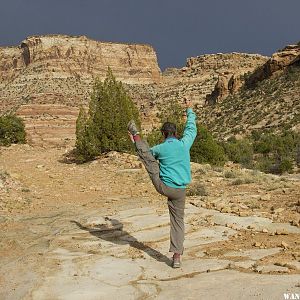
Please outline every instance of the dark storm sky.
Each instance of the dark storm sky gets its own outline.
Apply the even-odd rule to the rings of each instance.
[[[21,41],[30,35],[56,33],[75,35],[86,35],[91,38],[104,41],[147,43],[151,44],[156,50],[161,68],[185,65],[187,57],[209,53],[226,52],[239,52],[258,53],[269,55],[286,45],[300,41],[300,0],[137,0],[0,0],[0,45],[19,45]]]

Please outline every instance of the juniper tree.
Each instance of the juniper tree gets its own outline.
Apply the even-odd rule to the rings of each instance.
[[[3,115],[5,116],[0,116],[0,145],[8,146],[12,144],[21,143],[25,143],[26,141],[26,137],[25,126],[23,120],[15,115]]]
[[[122,83],[116,80],[111,70],[112,69],[108,69],[106,78],[103,83],[98,79],[95,80],[89,104],[89,109],[87,115],[82,108],[77,120],[76,133],[76,150],[78,157],[85,160],[89,160],[102,153],[110,151],[122,151],[129,152],[133,150],[127,134],[127,124],[133,118],[140,127],[139,113],[131,98],[123,87]]]

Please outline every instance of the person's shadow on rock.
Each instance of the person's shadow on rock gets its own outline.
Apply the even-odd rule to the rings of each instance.
[[[171,261],[169,258],[158,251],[143,243],[139,241],[129,233],[123,230],[123,224],[115,219],[106,218],[106,220],[110,222],[110,226],[103,224],[100,225],[99,228],[95,227],[88,227],[83,225],[76,221],[70,221],[77,225],[81,229],[87,231],[92,235],[104,240],[114,243],[118,245],[124,245],[129,244],[129,246],[142,251],[159,262],[163,262],[169,266],[171,266]]]

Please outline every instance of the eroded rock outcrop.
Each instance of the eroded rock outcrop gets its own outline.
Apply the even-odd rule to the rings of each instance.
[[[228,72],[224,72],[226,73],[219,74],[217,83],[216,84],[212,93],[207,95],[205,103],[209,105],[213,105],[219,102],[223,99],[237,91],[242,85],[243,80],[241,76],[237,76],[234,74]]]
[[[167,69],[163,74],[163,79],[166,87],[164,89],[163,96],[170,94],[164,98],[184,97],[188,97],[192,99],[194,103],[201,107],[207,102],[206,96],[212,92],[217,85],[219,89],[219,92],[227,90],[227,83],[232,76],[232,88],[234,89],[239,82],[239,77],[247,72],[251,72],[259,66],[265,63],[268,59],[267,57],[256,54],[238,53],[234,52],[232,53],[227,53],[209,54],[188,58],[185,67],[180,69]]]
[[[257,83],[272,76],[276,72],[285,70],[288,67],[294,64],[299,63],[300,59],[300,44],[295,45],[288,45],[283,49],[273,54],[271,58],[264,64],[256,69],[249,77],[246,81],[246,86],[250,88],[256,86]]]

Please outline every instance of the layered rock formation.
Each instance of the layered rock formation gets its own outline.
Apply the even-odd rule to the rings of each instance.
[[[226,77],[220,78],[213,92],[208,96],[208,100],[213,104],[219,101],[219,105],[206,107],[201,112],[201,119],[218,138],[228,138],[232,136],[241,137],[241,136],[250,135],[253,130],[273,130],[279,132],[286,130],[292,130],[300,133],[300,44],[296,45],[291,45],[276,53],[264,64],[259,67],[253,72],[242,77],[238,85],[246,78],[242,89],[235,89],[232,85],[230,74]]]
[[[29,140],[40,143],[52,141],[63,142],[71,134],[74,140],[76,115],[72,112],[77,110],[79,105],[87,103],[93,80],[96,76],[103,80],[107,72],[107,67],[111,68],[116,78],[130,85],[151,84],[160,81],[161,74],[154,49],[150,45],[127,44],[100,42],[88,39],[84,36],[74,37],[59,35],[51,36],[36,36],[30,37],[23,41],[19,47],[10,47],[0,48],[0,106],[1,112],[13,110],[25,119]],[[63,128],[62,132],[70,130],[62,140],[57,139],[57,128]],[[60,112],[64,110],[71,119],[67,118],[67,125]],[[59,121],[55,126],[49,118]],[[66,107],[70,107],[70,114],[66,111]],[[62,126],[57,125],[63,122]],[[44,119],[44,115],[49,116]],[[54,136],[50,135],[52,131]]]
[[[256,54],[238,53],[234,52],[223,54],[224,53],[201,55],[202,56],[192,57],[187,59],[186,67],[179,69],[172,69],[166,70],[163,74],[164,83],[168,87],[164,89],[164,94],[168,94],[166,98],[186,96],[190,98],[200,106],[204,106],[206,99],[206,95],[211,93],[222,74],[231,74],[236,78],[248,72],[252,72],[257,67],[265,63],[268,59],[267,57]]]
[[[212,92],[222,74],[231,74],[234,80],[231,88],[235,89],[240,86],[239,78],[246,73],[252,71],[267,61],[267,57],[255,54],[237,53],[229,53],[225,54],[219,53],[217,54],[209,54],[188,58],[185,67],[181,68],[168,68],[163,73],[161,83],[157,85],[145,86],[142,93],[143,103],[143,108],[144,112],[149,112],[150,117],[146,117],[143,123],[147,125],[145,129],[151,128],[157,124],[158,119],[154,117],[159,111],[161,106],[170,101],[181,99],[184,97],[190,98],[200,110],[206,104],[206,96]],[[139,93],[134,94],[139,96]]]
[[[271,58],[263,65],[257,68],[249,77],[246,81],[247,87],[255,87],[256,83],[268,78],[272,76],[276,72],[285,70],[289,66],[296,64],[300,62],[300,44],[295,45],[288,45],[283,49],[273,54]]]
[[[205,103],[209,105],[214,105],[219,102],[223,99],[237,91],[242,85],[243,79],[242,81],[242,76],[237,76],[234,74],[227,72],[226,72],[219,75],[218,80],[216,84],[212,93],[207,95]]]
[[[145,130],[149,130],[158,123],[157,114],[159,106],[173,99],[177,100],[183,97],[189,97],[200,107],[204,106],[207,93],[211,93],[221,74],[226,72],[235,78],[258,67],[266,62],[268,58],[258,55],[234,53],[202,55],[188,59],[185,67],[168,69],[161,75],[154,49],[148,45],[110,43],[91,40],[83,36],[75,37],[60,35],[36,36],[30,37],[23,41],[19,47],[10,47],[0,48],[0,112],[16,111],[25,121],[29,142],[37,144],[48,144],[63,145],[67,143],[74,143],[75,135],[75,125],[78,109],[81,104],[87,105],[94,77],[104,78],[109,66],[117,79],[123,82],[139,107]]]
[[[19,47],[10,47],[0,48],[0,77],[1,81],[18,77],[24,73],[25,69],[30,69],[35,72],[38,79],[48,78],[50,71],[53,78],[65,78],[71,76],[90,79],[91,76],[105,77],[108,65],[112,69],[116,77],[120,80],[129,83],[152,83],[160,80],[160,70],[157,63],[156,53],[150,45],[130,44],[126,44],[94,41],[84,36],[75,37],[60,35],[48,36],[36,36],[30,37],[23,41]]]

